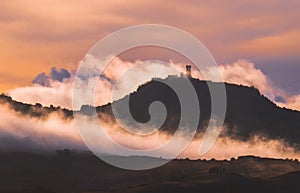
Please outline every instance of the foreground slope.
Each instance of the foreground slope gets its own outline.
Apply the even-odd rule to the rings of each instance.
[[[161,167],[149,170],[141,171],[132,171],[115,168],[103,162],[88,152],[71,152],[67,150],[63,151],[58,151],[56,155],[46,155],[23,153],[4,153],[0,154],[0,192],[14,192],[18,193],[25,192],[95,192],[124,192],[128,193],[139,192],[181,192],[207,192],[212,193],[216,192],[220,193],[233,192],[283,192],[291,193],[299,191],[299,179],[300,163],[297,161],[288,160],[264,159],[256,157],[242,157],[236,160],[227,161],[203,160],[174,160],[167,164]],[[219,168],[224,167],[224,172],[212,172],[212,168]],[[254,168],[259,165],[260,170]],[[272,171],[269,176],[265,174]]]

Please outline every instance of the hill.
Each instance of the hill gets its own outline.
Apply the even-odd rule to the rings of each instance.
[[[300,112],[279,107],[262,94],[255,88],[225,83],[225,87],[227,95],[227,105],[225,121],[226,133],[222,133],[234,139],[245,141],[257,134],[258,135],[268,139],[277,139],[284,140],[288,145],[293,146],[299,149],[300,145],[299,136],[300,138]],[[144,123],[150,120],[149,107],[152,102],[157,101],[161,101],[165,106],[167,110],[167,117],[160,130],[172,134],[177,129],[180,119],[180,102],[174,91],[164,83],[170,82],[180,86],[184,80],[181,78],[168,77],[168,78],[157,81],[155,79],[140,86],[137,91],[126,96],[129,101],[131,114],[136,121]],[[208,84],[211,88],[218,87],[220,83],[190,79],[194,87],[198,97],[200,112],[200,119],[198,129],[199,133],[205,130],[211,114],[211,99]],[[111,108],[111,104],[97,107],[97,112],[107,114],[114,120],[114,116]],[[119,112],[122,118],[126,120],[129,115],[125,113]],[[127,100],[123,98],[113,103],[122,103]]]

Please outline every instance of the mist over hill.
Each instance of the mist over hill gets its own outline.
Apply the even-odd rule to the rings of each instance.
[[[300,146],[299,138],[300,136],[300,112],[283,108],[277,106],[271,101],[260,93],[256,88],[225,83],[225,87],[227,96],[227,106],[224,127],[221,136],[226,136],[236,140],[245,141],[249,140],[253,136],[259,136],[263,139],[268,139],[283,140],[286,144],[299,150]],[[181,111],[179,98],[173,90],[166,83],[171,82],[177,85],[182,85],[183,78],[172,76],[158,81],[154,79],[142,85],[134,92],[113,103],[124,103],[125,99],[129,100],[129,108],[132,116],[137,122],[145,123],[150,120],[149,107],[152,102],[156,101],[160,101],[165,105],[167,112],[166,119],[159,131],[172,135],[177,130],[180,119]],[[40,104],[32,105],[16,101],[3,94],[0,97],[0,104],[6,105],[21,116],[26,116],[45,119],[50,115],[54,113],[58,114],[63,120],[69,121],[73,119],[73,111],[52,106],[48,107],[44,107]],[[211,115],[211,98],[209,88],[219,87],[221,83],[218,83],[190,78],[191,83],[194,87],[198,97],[200,112],[200,117],[197,132],[202,133],[206,128]],[[113,124],[117,124],[111,108],[111,102],[106,105],[95,107],[99,117],[108,116]],[[119,112],[122,119],[128,119],[129,115],[123,112]],[[85,108],[81,108],[81,113],[86,114]],[[190,124],[187,121],[186,125]]]

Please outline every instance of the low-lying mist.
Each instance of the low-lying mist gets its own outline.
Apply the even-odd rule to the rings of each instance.
[[[54,112],[45,116],[40,116],[36,117],[22,114],[21,112],[17,112],[9,108],[9,106],[1,103],[0,108],[1,108],[0,115],[0,150],[5,151],[28,151],[51,152],[62,148],[81,149],[85,148],[76,130],[72,119],[67,119],[59,112]]]
[[[59,149],[87,150],[76,128],[72,118],[66,118],[59,113],[54,112],[45,117],[39,117],[25,116],[9,108],[9,105],[1,104],[0,119],[0,151],[17,151],[49,153],[54,152]],[[202,132],[196,136],[180,155],[179,158],[202,159],[229,159],[233,157],[237,157],[243,155],[252,155],[264,157],[279,158],[295,158],[300,159],[300,153],[290,146],[286,144],[284,140],[269,139],[258,135],[254,135],[249,139],[245,141],[238,140],[226,135],[226,129],[224,128],[221,135],[213,146],[205,155],[199,157],[199,149],[203,136]],[[98,116],[101,117],[100,124],[104,129],[106,134],[116,143],[130,149],[146,150],[156,148],[162,145],[172,138],[172,135],[162,131],[158,131],[149,135],[137,135],[129,132],[120,127],[114,120],[104,116]],[[103,147],[106,151],[102,153],[116,154],[119,153],[110,147]],[[168,152],[159,152],[159,154],[151,156],[168,158]],[[95,143],[101,146],[101,139],[95,139]],[[171,151],[178,151],[178,147],[175,144]],[[87,115],[82,115],[82,119],[88,119]],[[86,125],[86,129],[88,130],[93,125]],[[181,135],[183,139],[186,134],[183,133]],[[182,143],[178,140],[178,144]]]

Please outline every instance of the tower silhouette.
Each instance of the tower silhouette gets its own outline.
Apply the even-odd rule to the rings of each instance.
[[[193,77],[191,75],[191,65],[186,65],[186,76],[189,78]]]

